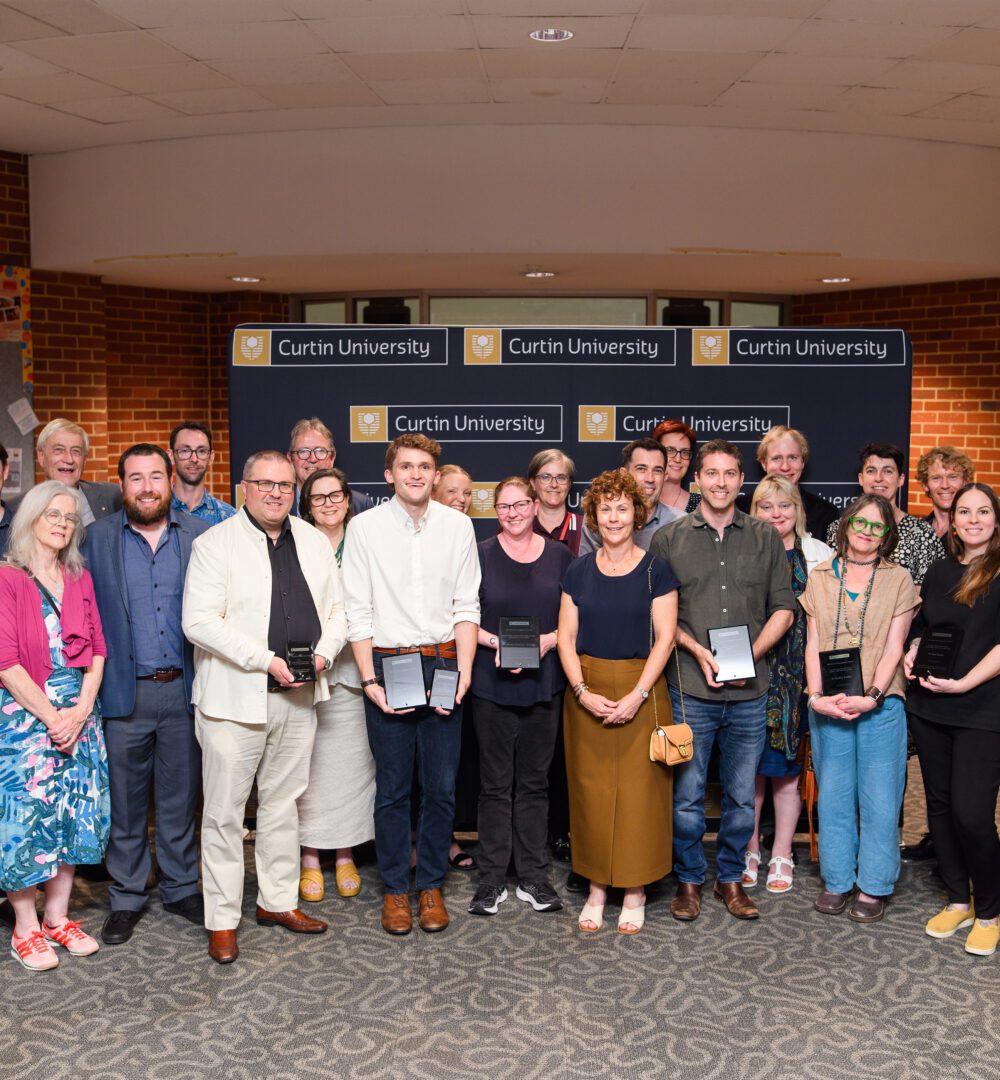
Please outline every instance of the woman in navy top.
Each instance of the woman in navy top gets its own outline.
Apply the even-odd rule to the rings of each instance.
[[[635,479],[623,469],[598,475],[583,502],[587,525],[600,535],[602,547],[571,564],[564,578],[558,630],[559,655],[572,693],[566,695],[564,714],[566,755],[570,794],[573,871],[591,880],[590,894],[578,921],[582,932],[592,933],[601,929],[608,885],[626,889],[617,929],[624,934],[638,933],[644,923],[645,887],[671,870],[672,772],[649,761],[649,744],[654,725],[672,723],[670,704],[661,677],[676,635],[678,582],[667,561],[645,552],[633,542],[633,533],[646,522],[648,509]]]
[[[548,773],[556,740],[564,680],[555,649],[561,579],[572,558],[568,548],[533,531],[538,501],[528,480],[514,476],[503,481],[495,488],[494,499],[500,533],[478,544],[481,569],[479,646],[474,662],[471,690],[475,700],[473,715],[479,745],[481,781],[478,818],[480,882],[469,908],[471,914],[492,915],[506,898],[506,874],[512,851],[518,879],[516,895],[538,911],[558,910],[562,903],[548,880],[547,831],[548,809]],[[502,616],[535,616],[540,630],[540,667],[509,670],[499,668],[499,621]]]

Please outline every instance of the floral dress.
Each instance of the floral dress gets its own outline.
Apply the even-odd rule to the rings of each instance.
[[[110,815],[109,781],[106,751],[98,706],[86,722],[70,755],[55,749],[45,725],[17,703],[6,688],[0,687],[0,887],[8,891],[20,890],[52,879],[60,864],[99,864],[108,840]],[[56,707],[69,707],[77,702],[83,679],[83,669],[65,667],[59,617],[47,597],[41,599],[53,670],[44,687],[47,697]]]

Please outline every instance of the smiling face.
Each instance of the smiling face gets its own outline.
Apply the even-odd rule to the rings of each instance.
[[[691,440],[681,432],[670,432],[662,436],[659,441],[666,451],[666,465],[665,480],[679,484],[685,476],[690,466],[692,451]]]
[[[781,475],[796,485],[799,481],[805,464],[801,448],[796,440],[790,436],[783,436],[770,443],[763,464],[765,473]]]
[[[847,558],[860,562],[867,562],[877,557],[877,553],[885,534],[883,527],[887,524],[878,506],[873,503],[868,503],[858,510],[852,522],[849,522],[847,532]]]
[[[598,502],[595,512],[598,529],[602,543],[613,545],[621,543],[631,538],[634,528],[635,508],[631,498],[624,494],[607,496]]]
[[[536,510],[536,503],[519,485],[508,484],[501,489],[495,501],[495,507],[501,530],[506,535],[515,540],[523,539],[526,535],[532,532]]]
[[[858,481],[864,493],[881,495],[893,505],[896,500],[896,495],[905,482],[905,476],[901,474],[893,459],[871,456],[866,459],[858,476]]]
[[[743,480],[743,473],[736,458],[726,453],[708,453],[704,458],[697,476],[698,485],[703,499],[715,513],[724,513],[732,507],[740,490]]]
[[[120,482],[124,507],[128,519],[137,524],[153,524],[166,518],[169,512],[171,497],[170,481],[165,462],[158,454],[141,455],[132,454],[123,461],[124,477]]]
[[[472,486],[471,479],[463,473],[457,472],[452,472],[440,479],[434,490],[433,497],[438,502],[458,510],[463,514],[467,514],[472,502]]]
[[[636,480],[648,506],[654,506],[658,500],[664,483],[665,469],[664,455],[658,451],[636,448],[632,453],[627,470]]]
[[[794,503],[779,492],[775,491],[759,501],[756,506],[755,515],[758,519],[768,522],[774,526],[783,542],[787,541],[793,537],[796,523],[796,507]]]
[[[208,437],[201,431],[194,429],[182,429],[177,434],[172,453],[174,468],[178,476],[186,483],[195,487],[201,484],[214,458],[214,452],[210,449]]]
[[[253,518],[265,529],[279,529],[289,513],[295,496],[295,471],[289,462],[275,458],[263,458],[254,464],[252,477],[241,482],[246,508]],[[261,491],[257,480],[275,485],[267,492]],[[288,490],[283,492],[277,487],[278,483],[286,484]]]
[[[432,455],[425,451],[407,447],[400,447],[396,452],[391,469],[386,469],[384,474],[386,482],[393,486],[396,497],[405,506],[418,509],[429,502],[433,486],[438,478],[435,461]]]
[[[962,542],[967,556],[980,554],[986,547],[996,531],[997,521],[993,505],[985,493],[972,488],[959,498],[954,508],[953,525],[958,537]]]
[[[315,523],[320,528],[336,532],[343,523],[347,514],[349,503],[340,480],[334,476],[317,478],[310,490],[310,512]]]
[[[87,457],[83,435],[67,430],[56,430],[47,438],[44,447],[39,447],[36,454],[38,464],[47,479],[59,481],[73,487],[78,486]]]
[[[567,501],[570,487],[570,470],[567,460],[557,457],[542,467],[532,480],[533,485],[538,495],[538,501],[544,507],[551,510],[563,509]]]
[[[300,488],[310,474],[319,470],[332,468],[335,463],[336,453],[330,441],[315,429],[310,429],[295,437],[288,453],[288,457],[294,468],[296,480]]]
[[[37,546],[58,552],[62,551],[70,542],[74,531],[79,525],[78,508],[76,499],[69,495],[55,495],[50,501],[43,512],[36,521],[32,529]]]
[[[928,467],[927,476],[927,481],[923,486],[925,492],[931,500],[936,509],[946,512],[950,509],[958,491],[968,481],[961,470],[947,465],[942,460],[936,460]]]

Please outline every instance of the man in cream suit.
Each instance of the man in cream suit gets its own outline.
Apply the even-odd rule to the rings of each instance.
[[[204,807],[201,838],[205,923],[209,933],[209,955],[220,964],[234,961],[238,954],[236,931],[241,917],[244,871],[242,831],[244,807],[256,776],[258,791],[256,862],[258,885],[256,916],[260,925],[280,925],[295,933],[322,933],[328,925],[298,911],[299,843],[296,801],[306,788],[316,722],[315,703],[329,698],[325,672],[344,645],[347,631],[338,571],[331,546],[316,528],[289,515],[295,492],[295,474],[284,453],[265,451],[250,456],[243,470],[244,509],[199,537],[194,543],[184,591],[183,630],[195,648],[195,726],[203,757]],[[289,644],[310,643],[315,651],[316,682],[296,682],[285,659]]]

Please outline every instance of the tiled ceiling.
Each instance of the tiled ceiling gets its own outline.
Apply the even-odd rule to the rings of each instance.
[[[349,127],[486,123],[643,124],[860,133],[1000,146],[1000,3],[995,0],[6,0],[0,3],[0,148],[32,153],[213,134]],[[571,42],[534,44],[527,33],[548,25],[573,31]]]

